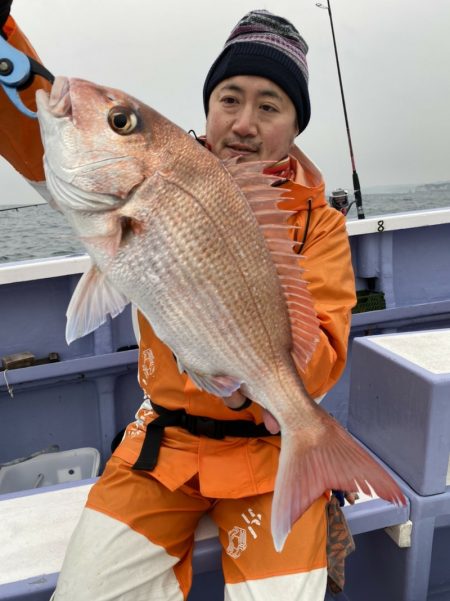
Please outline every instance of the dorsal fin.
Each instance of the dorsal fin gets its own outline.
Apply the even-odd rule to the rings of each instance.
[[[301,227],[289,225],[288,218],[296,213],[295,211],[281,210],[278,206],[279,201],[288,199],[286,193],[290,189],[272,185],[285,181],[275,176],[263,174],[263,170],[274,163],[266,161],[238,163],[239,157],[222,162],[224,166],[231,175],[245,196],[260,226],[278,273],[281,285],[286,301],[291,325],[292,341],[292,355],[298,369],[304,372],[319,339],[319,321],[316,315],[312,297],[303,278],[304,271],[299,263],[300,256],[293,251],[295,244],[289,233]]]

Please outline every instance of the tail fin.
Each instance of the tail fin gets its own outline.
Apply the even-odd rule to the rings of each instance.
[[[393,479],[337,422],[322,409],[318,407],[323,414],[320,419],[325,427],[319,437],[304,430],[300,430],[293,433],[283,433],[280,457],[272,508],[271,527],[276,550],[281,551],[293,524],[324,491],[331,489],[350,491],[360,490],[371,497],[373,492],[381,498],[399,505],[406,505],[406,500],[401,490]]]

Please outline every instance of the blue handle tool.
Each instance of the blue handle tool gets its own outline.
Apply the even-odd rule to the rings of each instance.
[[[30,118],[37,118],[37,114],[26,107],[19,96],[18,89],[26,87],[33,79],[34,75],[39,75],[53,83],[54,77],[44,66],[22,52],[16,49],[0,36],[0,84],[11,101],[15,105],[17,109]]]

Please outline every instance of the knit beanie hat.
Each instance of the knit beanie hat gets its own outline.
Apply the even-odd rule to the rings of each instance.
[[[310,118],[310,103],[308,89],[308,69],[306,59],[308,46],[295,27],[287,20],[264,10],[254,10],[245,15],[234,28],[226,42],[224,48],[208,72],[203,89],[203,101],[206,114],[208,114],[208,105],[210,96],[215,87],[223,80],[238,75],[253,75],[266,78],[279,85],[292,101],[297,113],[299,132],[305,130]]]

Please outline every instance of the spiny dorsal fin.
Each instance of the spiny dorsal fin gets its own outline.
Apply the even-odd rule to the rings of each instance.
[[[280,278],[280,282],[286,301],[291,324],[292,340],[292,355],[299,371],[304,372],[319,339],[319,321],[315,312],[312,297],[302,276],[304,271],[299,264],[300,257],[292,250],[295,244],[290,235],[293,230],[301,228],[289,224],[288,219],[296,212],[281,210],[278,206],[279,201],[289,199],[286,195],[289,189],[272,185],[284,181],[275,176],[263,174],[263,170],[274,163],[266,161],[238,163],[238,158],[233,158],[222,163],[234,179],[246,198],[260,226]]]

